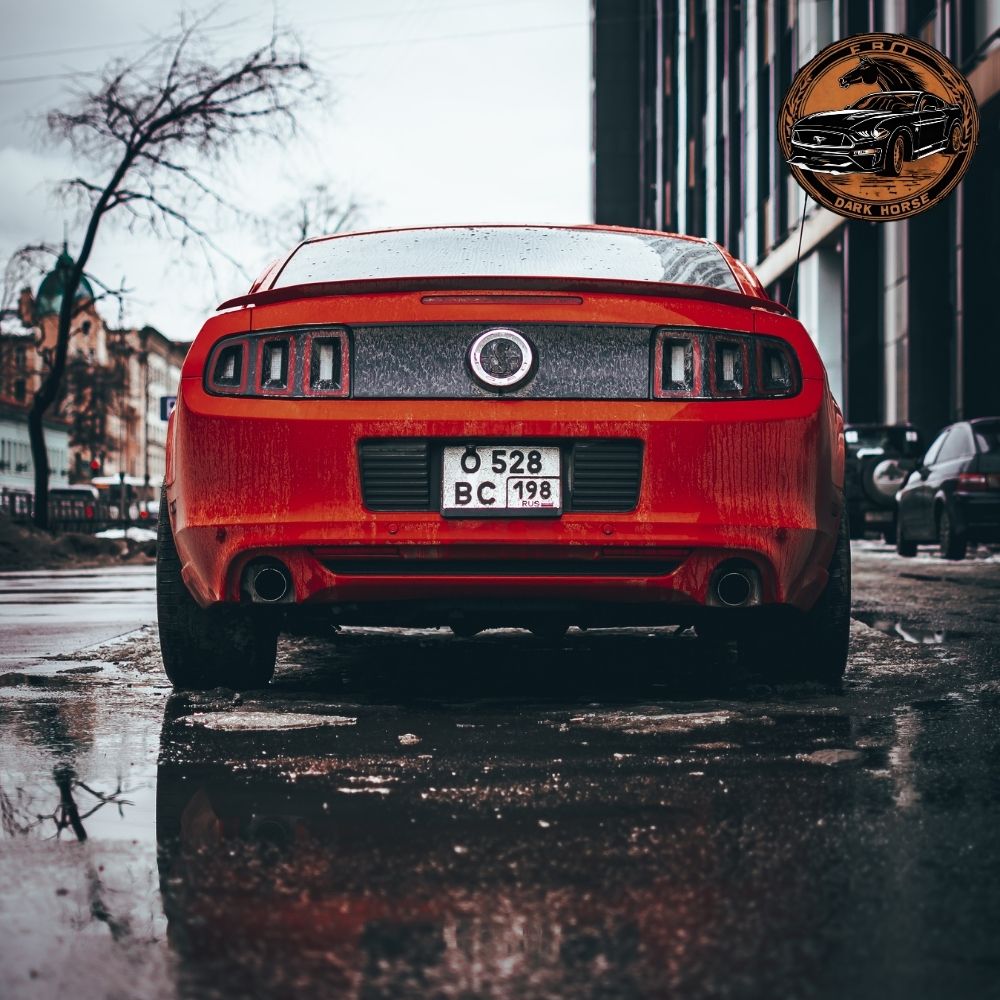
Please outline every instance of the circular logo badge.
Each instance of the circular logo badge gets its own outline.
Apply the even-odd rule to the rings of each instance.
[[[976,99],[965,77],[938,51],[916,39],[890,34],[870,34],[848,37],[827,47],[798,72],[783,102],[778,122],[778,135],[782,153],[800,186],[822,206],[845,217],[881,222],[900,220],[931,208],[953,189],[967,170],[978,141],[979,119]]]
[[[468,355],[469,365],[476,379],[486,387],[502,391],[516,388],[527,379],[534,365],[534,352],[528,340],[515,330],[504,328],[495,328],[480,334],[471,345]]]

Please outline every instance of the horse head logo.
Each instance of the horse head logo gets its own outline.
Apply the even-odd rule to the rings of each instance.
[[[926,88],[920,75],[903,62],[891,58],[860,56],[858,65],[839,78],[839,86],[846,88],[854,84],[863,83],[868,85],[877,84],[882,91],[921,91]]]

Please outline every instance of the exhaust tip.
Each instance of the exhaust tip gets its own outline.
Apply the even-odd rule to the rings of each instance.
[[[271,564],[252,568],[249,580],[249,588],[251,597],[254,601],[262,603],[276,603],[282,601],[290,591],[291,582],[287,570]]]
[[[728,607],[742,607],[749,603],[754,591],[753,582],[747,572],[740,570],[727,572],[721,575],[716,584],[716,595],[720,603]]]

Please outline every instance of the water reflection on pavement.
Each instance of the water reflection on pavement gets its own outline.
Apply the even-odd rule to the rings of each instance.
[[[1000,683],[996,675],[997,568],[933,566],[938,582],[894,576],[882,553],[861,556],[851,666],[842,692],[804,685],[771,687],[737,673],[729,653],[667,630],[582,634],[549,645],[512,630],[460,641],[443,632],[348,630],[330,641],[285,641],[276,681],[266,692],[171,695],[160,674],[154,633],[51,663],[49,670],[0,673],[0,991],[6,997],[300,997],[971,996],[990,996],[1000,964],[1000,794]]]
[[[679,638],[614,638],[619,662],[610,686],[606,669],[611,636],[544,651],[510,634],[464,643],[423,638],[424,664],[401,662],[408,641],[346,636],[340,649],[348,663],[336,678],[305,672],[280,682],[273,693],[238,704],[204,697],[171,699],[164,721],[157,793],[161,889],[184,992],[292,996],[305,987],[332,996],[786,996],[939,995],[959,976],[969,986],[989,988],[994,937],[964,908],[981,903],[979,919],[998,910],[974,885],[997,860],[974,852],[995,840],[989,825],[953,825],[947,810],[960,797],[969,820],[997,814],[983,751],[997,753],[986,734],[998,718],[995,705],[928,699],[900,713],[867,696],[852,704],[818,689],[759,690],[734,677]],[[658,666],[666,652],[678,670],[667,687]],[[947,759],[924,759],[926,746],[950,747]],[[372,658],[371,641],[390,654]]]

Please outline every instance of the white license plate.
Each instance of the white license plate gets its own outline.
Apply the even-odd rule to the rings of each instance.
[[[447,515],[557,515],[561,512],[561,485],[560,448],[551,446],[515,445],[478,445],[474,446],[446,446],[443,450],[441,510]]]

